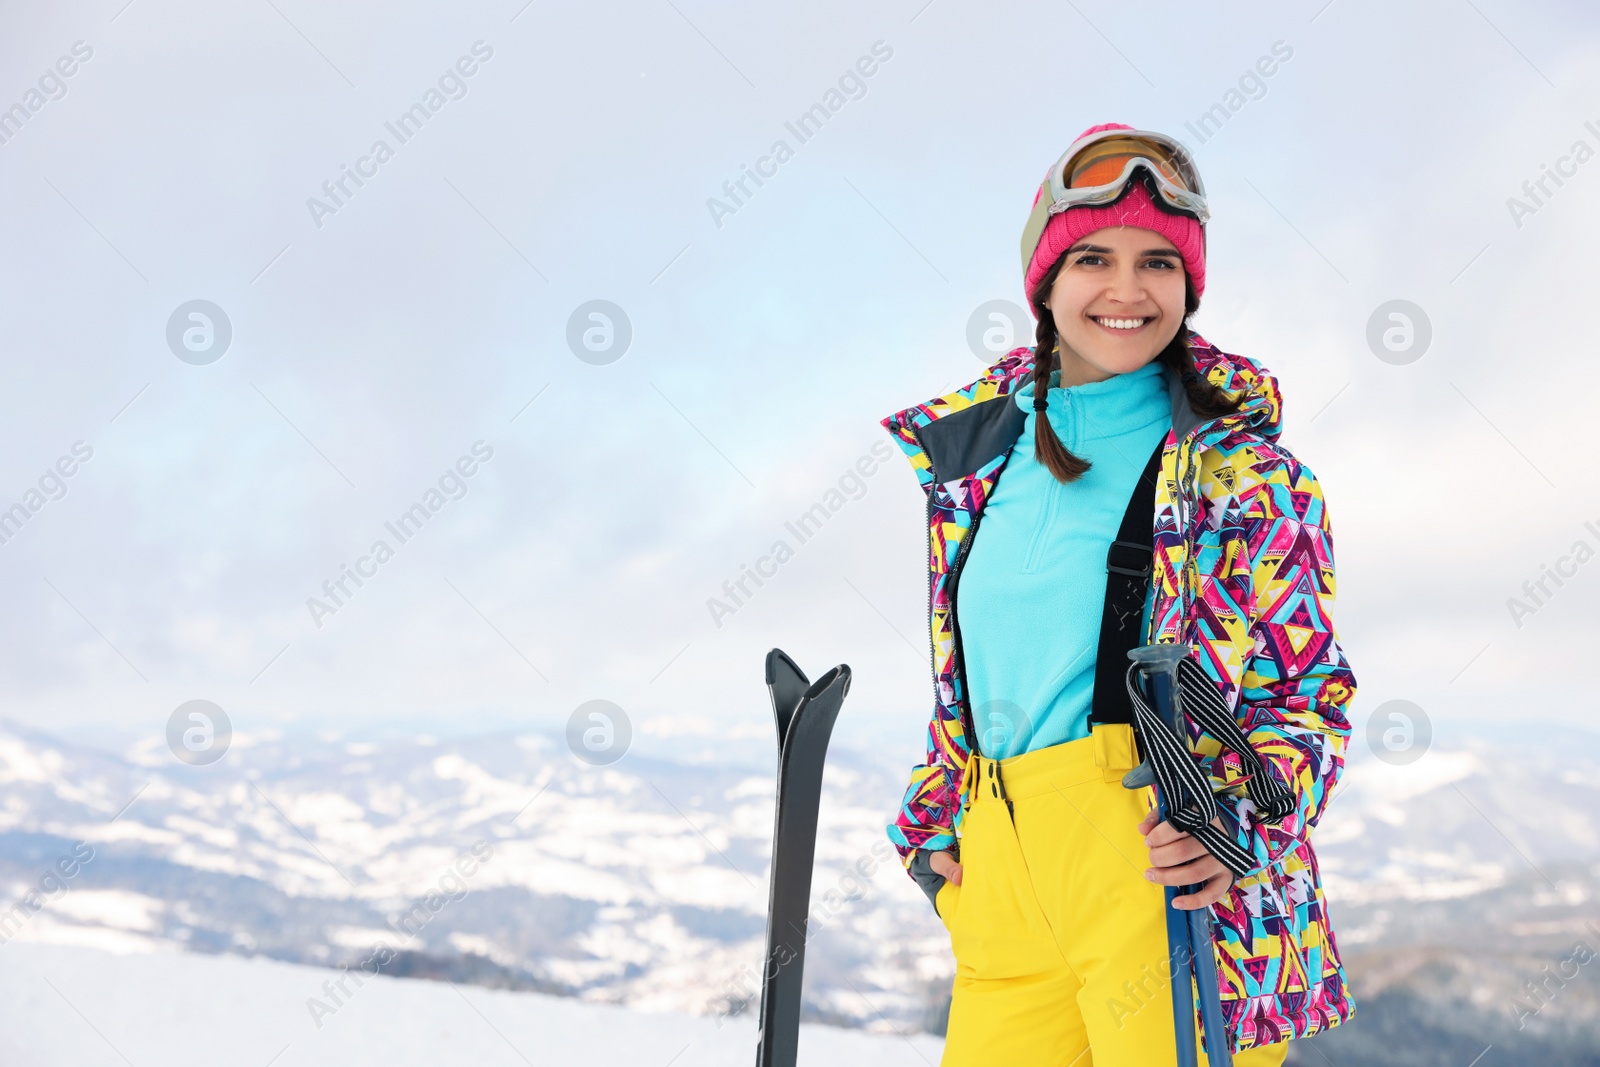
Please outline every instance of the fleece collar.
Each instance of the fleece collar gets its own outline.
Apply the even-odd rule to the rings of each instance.
[[[881,420],[885,427],[898,435],[910,434],[920,446],[921,456],[913,455],[913,464],[923,485],[948,482],[971,475],[1012,446],[1021,433],[1026,414],[1014,403],[992,404],[986,402],[1011,394],[1030,382],[1034,363],[1033,347],[1015,349],[988,369],[983,376],[949,393],[895,412]],[[1267,441],[1276,440],[1281,432],[1281,395],[1277,379],[1270,371],[1247,357],[1226,353],[1196,334],[1191,334],[1190,349],[1197,372],[1228,392],[1245,391],[1245,397],[1236,413],[1206,420],[1193,411],[1179,377],[1165,367],[1175,440],[1193,435],[1197,454],[1229,433],[1242,429]]]

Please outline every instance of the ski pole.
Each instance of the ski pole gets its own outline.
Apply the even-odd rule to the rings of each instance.
[[[1172,904],[1177,896],[1199,891],[1201,885],[1176,886],[1164,886],[1165,914],[1168,936],[1177,1059],[1179,1067],[1196,1067],[1198,1061],[1194,1029],[1196,987],[1209,1067],[1233,1067],[1221,1003],[1212,945],[1212,917],[1207,907],[1183,911]],[[1190,654],[1189,644],[1158,643],[1139,646],[1127,653],[1146,680],[1156,715],[1172,732],[1187,757],[1187,731],[1176,698],[1178,664]],[[1168,797],[1157,781],[1148,755],[1145,762],[1125,776],[1123,783],[1131,789],[1155,784],[1158,822],[1169,821]]]

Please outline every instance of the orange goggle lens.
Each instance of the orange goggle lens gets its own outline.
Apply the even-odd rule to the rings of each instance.
[[[1096,187],[1110,184],[1120,179],[1129,160],[1136,158],[1146,161],[1160,172],[1167,181],[1189,192],[1197,191],[1187,175],[1188,168],[1181,163],[1163,145],[1141,138],[1108,138],[1089,145],[1068,163],[1061,178],[1066,189]]]

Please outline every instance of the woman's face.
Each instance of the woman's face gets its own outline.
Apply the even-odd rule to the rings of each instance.
[[[1153,231],[1134,227],[1108,227],[1091,233],[1071,246],[1044,304],[1051,310],[1058,331],[1062,356],[1062,387],[1102,380],[1140,368],[1155,358],[1172,340],[1182,322],[1185,309],[1185,271],[1180,254],[1168,239]]]

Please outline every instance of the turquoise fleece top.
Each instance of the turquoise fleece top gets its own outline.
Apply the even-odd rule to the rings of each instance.
[[[1063,485],[1035,457],[1034,385],[1031,381],[1012,396],[1026,414],[1026,422],[987,503],[959,579],[956,607],[964,667],[980,752],[1001,759],[1087,736],[1106,583],[1106,559],[1136,482],[1155,446],[1171,429],[1171,407],[1164,368],[1155,360],[1138,369],[1101,381],[1060,388],[1058,370],[1050,378],[1048,417],[1064,447],[1093,465],[1078,481]],[[1146,595],[1145,619],[1150,613],[1153,589]]]

